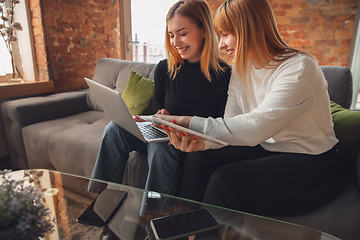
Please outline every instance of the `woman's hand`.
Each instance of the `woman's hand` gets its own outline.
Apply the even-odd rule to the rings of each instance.
[[[147,120],[142,119],[140,116],[134,115],[133,118],[135,122],[144,122]]]
[[[158,110],[156,114],[153,116],[157,116],[157,117],[161,115],[170,115],[170,113],[165,109],[160,109],[162,110]],[[159,128],[161,126],[159,124],[153,123],[154,126]]]
[[[161,109],[160,111],[159,109],[155,115],[170,115],[170,113],[165,109]]]
[[[199,151],[203,150],[205,148],[205,144],[203,139],[199,138],[198,137],[187,133],[162,124],[160,127],[164,129],[167,134],[169,138],[169,144],[173,145],[176,148],[184,152],[188,152]],[[184,127],[189,128],[190,122],[192,117],[187,116],[183,116],[161,115],[161,114],[156,116],[157,117],[168,121],[173,123]]]
[[[188,152],[188,153],[196,151],[200,151],[204,149],[205,148],[205,144],[203,139],[198,137],[179,130],[177,130],[171,127],[166,126],[162,124],[161,126],[165,131],[167,134],[169,138],[169,145],[173,145],[176,148],[184,152]]]

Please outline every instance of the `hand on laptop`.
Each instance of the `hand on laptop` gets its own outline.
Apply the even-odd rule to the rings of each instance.
[[[160,109],[162,110],[158,110],[158,112],[154,115],[170,115],[170,113],[165,109]]]
[[[140,116],[134,115],[134,117],[133,117],[135,122],[146,122],[146,120],[142,119]]]
[[[165,109],[160,109],[162,110],[158,110],[156,114],[154,114],[154,116],[165,115],[170,115],[170,113]],[[154,123],[153,121],[153,125],[156,127],[160,128],[160,124]]]

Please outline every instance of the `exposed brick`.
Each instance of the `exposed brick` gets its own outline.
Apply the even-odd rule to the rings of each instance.
[[[291,36],[291,34],[287,32],[280,32],[280,34],[282,37],[283,38],[290,38]]]
[[[337,40],[315,40],[315,45],[317,46],[321,45],[322,46],[337,46]]]
[[[30,8],[31,12],[31,16],[32,18],[36,18],[41,16],[41,8],[39,7],[35,7],[37,8]]]
[[[293,7],[298,9],[302,9],[306,7],[306,2],[304,1],[299,1],[301,2],[295,1],[293,3]]]
[[[82,41],[78,38],[74,38],[74,40],[73,38],[71,42],[76,46],[81,46],[82,45]]]
[[[67,10],[68,4],[61,3],[57,3],[54,9],[58,11],[65,12]]]
[[[331,23],[327,23],[326,29],[331,30],[337,30],[342,28],[343,24],[342,22],[329,22]]]
[[[278,24],[285,25],[289,25],[291,21],[291,19],[282,17],[281,19],[281,17],[276,19],[277,23]]]
[[[46,55],[44,54],[37,54],[36,57],[36,61],[39,63],[46,63],[47,62]]]
[[[94,31],[97,33],[104,33],[104,28],[102,27],[94,27]]]
[[[291,43],[292,46],[296,46],[301,47],[309,46],[310,44],[310,40],[292,40]]]
[[[30,21],[32,21],[32,26],[41,26],[42,25],[42,21],[41,18],[34,18]]]
[[[290,9],[292,10],[287,10],[286,12],[286,16],[289,17],[295,17],[300,15],[300,10],[296,9]]]
[[[306,24],[297,24],[293,25],[289,25],[288,28],[289,31],[303,31],[308,29],[310,27]]]
[[[320,39],[322,35],[322,32],[320,31],[311,31],[313,32],[308,32],[307,38],[308,37],[310,39]]]
[[[40,6],[40,0],[31,0],[30,2],[29,0],[29,5],[30,9],[39,8]]]
[[[332,55],[328,56],[324,55],[323,58],[326,62],[331,62],[335,61],[335,56]]]
[[[78,14],[79,12],[79,7],[75,6],[68,5],[70,6],[67,7],[67,11],[72,14]]]
[[[53,80],[56,92],[79,90],[87,87],[82,76],[92,77],[96,60],[106,57],[120,58],[121,45],[119,24],[120,22],[119,5],[118,1],[108,0],[41,0],[42,6],[39,0],[30,0],[30,6],[37,64],[40,80]],[[273,9],[279,31],[285,42],[291,46],[309,52],[318,59],[319,64],[346,66],[357,8],[358,0],[336,0],[324,1],[314,6],[309,5],[307,0],[268,0]],[[213,12],[222,4],[224,0],[207,0]],[[226,54],[221,53],[225,60],[229,61]]]
[[[47,27],[54,27],[56,26],[56,22],[55,18],[46,17],[48,18],[44,18],[44,25]]]
[[[35,36],[34,37],[34,42],[36,45],[39,44],[44,44],[44,39],[42,35],[39,36],[39,35]]]
[[[34,27],[33,28],[33,33],[35,36],[42,35],[44,31],[43,32],[43,27],[41,26],[36,26]]]
[[[89,32],[94,30],[94,27],[90,25],[86,24],[83,24],[82,26],[82,30],[85,31],[89,31]]]
[[[92,47],[91,46],[88,46],[84,47],[74,47],[70,49],[70,53],[75,54],[83,53],[87,53],[92,51]]]
[[[289,3],[284,4],[286,3],[281,3],[283,4],[279,4],[279,7],[282,9],[292,9],[293,8],[293,4]]]
[[[335,34],[335,38],[351,38],[352,36],[352,31],[348,30],[339,30],[341,31],[336,31]]]
[[[43,7],[46,8],[50,8],[54,9],[55,5],[55,1],[51,0],[42,0],[41,2]]]
[[[65,37],[58,37],[58,42],[59,46],[69,46],[71,42],[71,40],[69,38]]]
[[[327,22],[327,18],[324,16],[318,15],[314,15],[316,16],[312,16],[311,21],[312,23],[317,24],[321,23],[325,23]]]
[[[291,18],[291,23],[294,24],[299,24],[308,23],[310,18],[311,17],[294,17],[296,18]]]
[[[278,24],[277,26],[279,31],[282,32],[282,31],[286,31],[287,30],[287,26],[285,25],[280,25]]]
[[[339,22],[354,21],[355,19],[355,15],[337,15],[339,16],[334,16],[329,18],[329,21],[334,22]]]
[[[347,39],[343,39],[340,41],[342,46],[350,46],[351,42],[351,38]]]
[[[81,25],[83,25],[79,22],[70,22],[70,25],[73,30],[81,30]]]
[[[48,48],[50,53],[64,53],[68,51],[67,48],[67,46],[49,46]]]
[[[335,46],[331,48],[331,53],[336,54],[348,54],[349,50],[349,47],[345,46],[346,47],[342,46]]]
[[[354,24],[356,23],[352,22],[347,22],[349,23],[345,23],[344,29],[348,29],[352,31],[354,27]]]
[[[64,30],[64,36],[73,38],[78,37],[78,31],[70,30]]]
[[[96,4],[100,4],[98,5],[102,4],[101,5],[103,4],[103,0],[94,0],[92,1]]]
[[[304,31],[296,31],[298,32],[294,32],[294,38],[298,38],[302,39],[306,38],[307,33]]]
[[[57,23],[56,27],[59,28],[64,29],[68,29],[69,27],[69,23],[65,21],[63,21],[58,19],[56,23]]]
[[[57,19],[59,18],[60,14],[58,11],[51,9],[44,9],[44,17],[51,17]]]
[[[281,17],[286,15],[286,11],[284,10],[275,10],[274,13],[277,17]]]

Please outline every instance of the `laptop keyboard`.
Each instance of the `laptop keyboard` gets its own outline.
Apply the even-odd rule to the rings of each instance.
[[[152,125],[147,122],[137,122],[137,124],[140,130],[144,136],[145,138],[149,139],[166,138],[167,136],[167,134],[161,131]]]

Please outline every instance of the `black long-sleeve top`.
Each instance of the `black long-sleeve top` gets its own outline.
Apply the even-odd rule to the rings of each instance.
[[[227,97],[227,92],[231,73],[231,69],[229,66],[226,71],[217,75],[211,70],[212,81],[210,82],[201,71],[200,62],[195,63],[191,63],[186,60],[173,81],[168,75],[167,61],[166,59],[159,62],[155,70],[155,82],[153,102],[153,109],[155,113],[164,108],[172,115],[194,116],[194,115],[202,117],[223,117]]]

